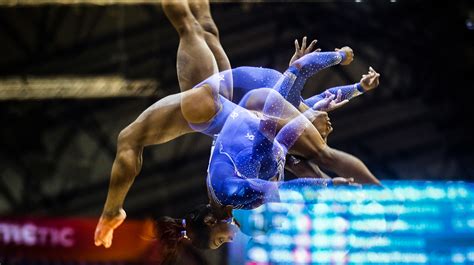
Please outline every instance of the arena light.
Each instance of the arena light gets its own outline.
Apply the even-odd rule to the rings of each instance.
[[[122,97],[144,97],[156,95],[159,96],[157,91],[157,82],[151,79],[129,80],[119,76],[53,76],[51,77],[28,77],[24,78],[16,77],[7,77],[0,80],[0,100],[37,99],[66,98],[99,98]]]

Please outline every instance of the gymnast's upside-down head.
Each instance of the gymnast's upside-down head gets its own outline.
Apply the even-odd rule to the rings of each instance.
[[[164,258],[165,263],[175,260],[178,254],[178,251],[186,245],[191,245],[197,248],[204,249],[218,249],[223,243],[232,242],[236,234],[239,230],[239,226],[234,222],[233,218],[221,219],[221,213],[208,204],[197,206],[194,210],[187,214],[184,219],[177,219],[165,216],[160,218],[156,221],[156,239],[158,239],[162,250],[161,252]]]

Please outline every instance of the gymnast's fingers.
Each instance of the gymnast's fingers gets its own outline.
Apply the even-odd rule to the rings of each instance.
[[[298,53],[300,49],[299,43],[297,39],[296,38],[294,43],[295,45],[295,53]]]
[[[375,80],[375,85],[378,86],[379,84],[379,76],[381,75],[377,74],[376,73]]]
[[[333,96],[330,96],[325,98],[322,100],[322,106],[323,108],[327,108],[330,103],[332,100],[332,98],[331,97]]]
[[[373,77],[371,77],[369,84],[375,84],[378,80],[378,76],[374,74]]]
[[[337,92],[336,102],[340,102],[342,98],[342,91],[340,88]]]
[[[305,52],[307,53],[312,51],[317,42],[317,40],[313,40],[308,47]]]
[[[331,110],[333,110],[337,109],[341,107],[350,101],[347,99],[345,100],[344,100],[338,103],[336,103],[332,106]]]
[[[344,100],[338,103],[336,103],[335,107],[338,108],[348,103],[350,101],[347,99]]]
[[[325,98],[327,99],[331,99],[332,100],[333,99],[335,95],[333,94],[329,91],[325,91]]]
[[[303,52],[306,48],[307,41],[307,37],[305,36],[304,35],[302,42],[301,50],[303,50]]]

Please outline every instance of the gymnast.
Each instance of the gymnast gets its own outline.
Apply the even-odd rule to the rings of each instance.
[[[133,123],[119,134],[117,156],[113,166],[110,188],[103,214],[97,228],[96,235],[96,245],[102,244],[108,248],[111,243],[113,230],[125,219],[125,213],[122,208],[124,198],[134,179],[141,167],[141,153],[144,146],[166,142],[179,136],[197,130],[208,130],[208,134],[218,133],[222,125],[215,127],[216,131],[209,130],[208,121],[214,118],[218,112],[222,112],[225,104],[231,103],[222,94],[231,99],[233,95],[228,89],[220,90],[216,91],[215,76],[207,79],[209,84],[202,84],[191,90],[186,87],[202,77],[198,77],[199,71],[195,74],[190,74],[189,68],[193,68],[193,64],[187,63],[182,58],[190,55],[191,53],[184,53],[182,47],[186,47],[183,40],[191,35],[202,41],[205,45],[209,44],[208,50],[219,49],[212,45],[218,43],[217,34],[212,34],[201,29],[188,30],[171,18],[173,14],[171,5],[166,8],[166,0],[162,3],[168,16],[180,34],[180,47],[178,51],[178,75],[180,86],[184,92],[180,94],[169,96],[156,103],[148,109]],[[371,89],[378,74],[373,73],[367,75],[371,78],[363,77],[365,81],[357,85],[351,86],[353,91],[361,89],[366,90]],[[195,2],[186,6],[187,9],[199,10],[198,14],[208,14],[208,9],[202,8],[202,2]],[[196,220],[210,216],[199,208],[193,215]],[[210,15],[197,16],[198,20],[202,18],[199,25],[208,25]],[[314,150],[310,150],[302,144],[303,148],[298,154],[304,155],[308,153],[314,155]],[[255,75],[253,71],[247,72],[245,68],[239,68],[232,72],[235,76],[238,71]],[[214,60],[216,53],[210,53],[214,66],[226,60]],[[351,58],[349,50],[345,52],[339,52],[339,56]],[[371,178],[371,174],[364,166],[362,171],[367,171],[362,174]],[[301,75],[296,78],[295,85],[299,79],[303,80],[309,76]],[[235,84],[239,82],[239,78],[233,78],[234,86],[226,86],[236,88]],[[263,69],[262,71],[277,73],[281,76],[279,72]],[[205,225],[212,222],[212,218],[207,218]],[[334,162],[321,160],[321,164]],[[361,165],[360,161],[348,161]],[[179,119],[169,119],[175,115]],[[178,223],[176,227],[182,227],[182,223]],[[293,149],[297,150],[298,141]],[[201,61],[200,65],[205,65],[205,61]],[[366,89],[363,84],[370,84]],[[289,95],[295,95],[290,93],[286,96],[290,99]],[[317,105],[310,101],[310,105]],[[315,158],[324,158],[324,155]],[[258,67],[251,70],[257,71]],[[216,102],[218,98],[220,102]],[[200,102],[199,106],[196,102]]]
[[[346,51],[320,53],[315,52],[306,55],[294,62],[276,83],[273,89],[263,88],[254,90],[246,94],[238,106],[229,107],[230,114],[226,114],[222,109],[216,116],[217,121],[222,114],[227,116],[225,123],[215,141],[215,145],[212,152],[208,170],[207,184],[210,201],[207,211],[214,219],[208,217],[208,225],[227,227],[226,232],[217,237],[206,236],[205,229],[201,226],[199,235],[194,234],[191,238],[207,239],[202,243],[207,243],[210,248],[217,248],[224,242],[231,242],[237,228],[234,222],[226,223],[221,223],[217,220],[232,220],[232,209],[253,209],[267,202],[280,202],[279,190],[309,185],[314,186],[327,186],[333,184],[333,180],[316,178],[300,178],[290,181],[284,181],[284,169],[286,153],[297,143],[301,147],[293,151],[302,156],[314,160],[335,172],[340,176],[347,176],[359,172],[364,174],[359,165],[343,159],[339,161],[336,154],[336,163],[331,162],[327,163],[324,159],[324,152],[332,152],[311,122],[318,113],[312,108],[317,107],[318,102],[302,114],[286,100],[297,77],[302,76],[306,78],[312,75],[324,66],[347,61]],[[338,184],[353,184],[353,178],[345,181]],[[375,71],[368,74],[376,76]],[[211,234],[209,227],[206,233]]]

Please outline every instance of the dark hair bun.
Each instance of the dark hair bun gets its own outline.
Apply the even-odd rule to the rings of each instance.
[[[178,253],[181,248],[182,241],[187,239],[182,238],[181,231],[184,229],[181,223],[181,219],[176,219],[166,216],[159,218],[156,222],[156,236],[159,242],[160,254],[162,258],[161,264],[175,264]]]
[[[209,249],[210,236],[211,230],[209,226],[205,222],[205,218],[212,213],[210,205],[199,205],[186,215],[185,219],[186,221],[186,232],[189,240],[182,236],[182,231],[185,229],[182,223],[182,219],[177,219],[166,216],[158,218],[156,221],[156,239],[158,240],[161,264],[175,264],[177,259],[178,254],[183,248],[187,248],[191,244],[195,247],[202,249]]]

